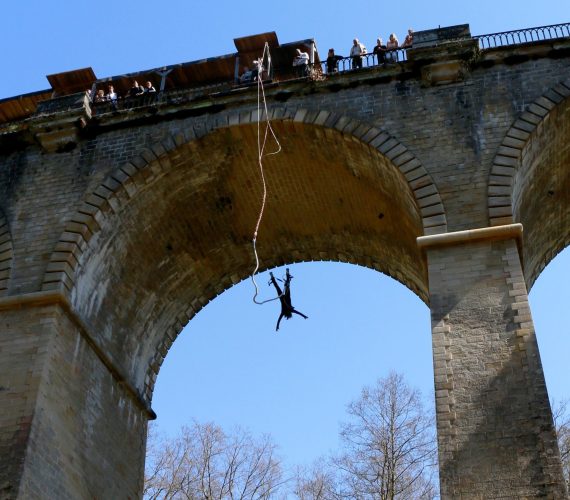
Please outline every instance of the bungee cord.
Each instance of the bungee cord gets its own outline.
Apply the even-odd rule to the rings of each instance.
[[[258,154],[258,164],[263,188],[261,205],[258,217],[253,234],[252,246],[256,264],[251,277],[255,290],[253,298],[254,303],[260,305],[279,299],[280,295],[273,298],[260,301],[257,298],[259,291],[255,276],[260,267],[259,258],[256,246],[256,242],[263,217],[267,199],[267,187],[263,163],[264,156],[271,156],[280,153],[282,149],[278,139],[271,125],[263,83],[262,75],[264,70],[264,64],[267,59],[267,69],[270,70],[271,61],[268,44],[266,41],[264,48],[262,57],[258,61],[257,94],[257,132]],[[276,150],[266,153],[265,150],[269,133],[270,133],[277,146]],[[263,142],[261,139],[261,124],[263,111],[265,114],[265,129],[263,135]]]

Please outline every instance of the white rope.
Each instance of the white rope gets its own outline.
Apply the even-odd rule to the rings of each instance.
[[[257,88],[258,92],[257,97],[257,131],[258,153],[258,162],[262,183],[263,190],[261,207],[254,231],[252,243],[256,264],[255,268],[251,276],[255,291],[253,298],[254,303],[261,305],[278,299],[280,296],[261,301],[256,300],[259,293],[259,291],[255,276],[259,269],[259,259],[256,246],[256,242],[260,226],[263,218],[267,197],[267,189],[262,157],[275,155],[279,153],[282,149],[270,122],[262,78],[263,68],[263,64],[267,56],[268,63],[270,61],[269,46],[266,41],[264,48],[263,54],[258,66]],[[265,153],[265,149],[269,131],[277,145],[277,150]],[[263,102],[263,108],[266,123],[263,138],[263,142],[261,142],[261,120],[262,116],[261,99]]]

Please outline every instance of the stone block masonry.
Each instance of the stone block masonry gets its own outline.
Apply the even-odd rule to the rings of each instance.
[[[522,225],[506,227],[502,226],[463,234],[463,239],[442,235],[429,241],[429,237],[420,238],[420,243],[426,247],[429,273],[437,420],[442,498],[565,498],[564,486],[559,480],[561,473],[557,443],[522,270],[517,241],[521,237]]]
[[[411,53],[405,64],[354,71],[317,81],[296,80],[267,86],[269,115],[284,151],[265,162],[270,198],[258,242],[262,269],[298,261],[327,260],[361,264],[394,277],[431,307],[441,487],[442,498],[565,498],[560,459],[527,294],[543,267],[570,242],[570,39],[561,39],[479,52],[472,40]],[[257,164],[257,96],[254,89],[239,88],[206,96],[189,89],[132,109],[93,110],[83,93],[46,101],[31,118],[0,126],[0,498],[136,498],[142,493],[146,432],[155,381],[168,350],[185,324],[209,301],[251,273],[251,239],[262,195]]]

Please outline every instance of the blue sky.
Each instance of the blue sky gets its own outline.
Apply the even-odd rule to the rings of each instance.
[[[294,306],[311,317],[306,321],[298,317],[283,322],[279,335],[273,331],[279,308],[275,302],[262,307],[252,304],[253,289],[249,281],[241,282],[211,303],[193,319],[172,348],[159,375],[153,403],[160,430],[171,435],[190,419],[213,420],[225,427],[246,426],[256,433],[271,432],[289,463],[305,463],[337,446],[338,422],[343,419],[345,406],[366,385],[393,369],[404,373],[408,380],[428,396],[433,389],[429,311],[426,305],[402,285],[376,272],[356,266],[326,263],[308,263],[292,266]],[[569,0],[552,0],[547,4],[539,2],[480,0],[476,2],[441,1],[388,3],[365,0],[358,2],[321,1],[258,2],[253,0],[206,2],[186,0],[100,2],[20,0],[3,5],[1,98],[48,88],[47,74],[91,66],[99,78],[234,52],[233,38],[274,30],[282,43],[314,37],[321,55],[331,46],[340,54],[346,55],[355,36],[372,48],[378,35],[386,39],[394,31],[402,41],[408,27],[420,30],[469,22],[473,35],[570,21]],[[539,277],[530,298],[550,394],[557,399],[569,397],[567,360],[570,352],[570,329],[563,316],[568,307],[567,281],[570,276],[570,252],[567,248]],[[270,294],[266,274],[259,277],[263,294]]]

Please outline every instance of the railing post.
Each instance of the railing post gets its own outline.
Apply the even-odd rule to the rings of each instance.
[[[167,75],[173,70],[171,69],[167,69],[169,70],[161,70],[163,71],[157,70],[156,72],[160,77],[161,75],[161,80],[160,87],[159,91],[162,92],[164,91],[166,80]]]
[[[240,64],[239,54],[236,54],[235,62],[234,75],[235,82],[239,82],[239,62]]]

